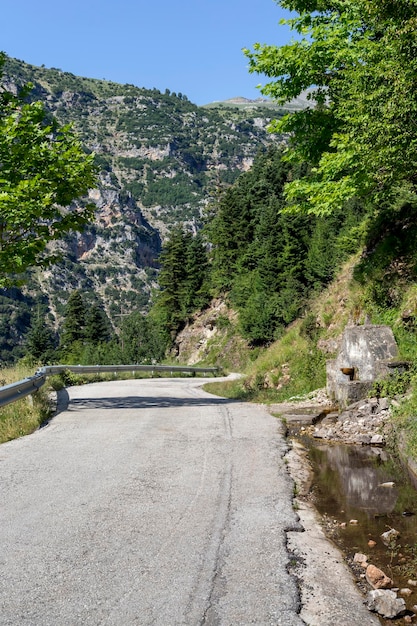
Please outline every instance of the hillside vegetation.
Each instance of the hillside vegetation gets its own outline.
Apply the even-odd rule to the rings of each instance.
[[[51,253],[58,255],[58,262],[45,271],[34,268],[23,278],[24,286],[0,290],[0,360],[10,364],[25,353],[25,338],[39,315],[44,316],[49,327],[55,335],[60,333],[69,296],[73,291],[80,290],[90,305],[101,307],[116,332],[120,331],[122,321],[130,312],[148,312],[155,286],[162,243],[175,225],[184,223],[194,233],[201,227],[205,206],[214,199],[222,188],[233,183],[241,172],[249,169],[260,147],[282,141],[282,137],[268,134],[266,127],[273,117],[283,115],[283,109],[275,105],[272,110],[259,106],[244,110],[234,107],[204,109],[193,104],[182,94],[79,77],[56,68],[36,67],[10,57],[5,63],[2,82],[4,88],[15,94],[26,83],[33,84],[27,100],[41,102],[50,116],[54,116],[60,124],[72,124],[87,152],[93,151],[99,172],[99,185],[78,203],[83,207],[88,201],[95,207],[94,220],[80,233],[71,235],[49,247]]]
[[[301,0],[282,0],[280,4],[296,14],[286,21],[299,37],[285,47],[255,44],[252,51],[247,50],[251,71],[266,75],[270,80],[261,91],[282,103],[296,97],[314,84],[310,96],[314,105],[283,117],[272,124],[274,131],[288,133],[289,142],[283,155],[271,149],[258,158],[250,172],[242,175],[209,212],[205,233],[210,243],[210,278],[208,292],[225,300],[238,316],[224,313],[209,320],[214,332],[205,338],[201,355],[213,360],[216,349],[219,361],[234,361],[225,352],[225,346],[236,347],[247,375],[242,381],[229,384],[228,395],[271,401],[309,392],[324,383],[324,360],[335,353],[345,323],[374,322],[392,325],[403,358],[411,362],[409,372],[378,386],[378,393],[393,395],[411,391],[407,409],[400,409],[402,425],[413,432],[416,349],[416,233],[417,186],[416,171],[417,137],[415,123],[416,95],[416,2],[305,2]],[[179,332],[174,348],[180,355],[185,344],[184,332],[190,334],[190,310],[183,306],[182,315],[168,317],[174,334]],[[246,349],[230,342],[233,331],[246,340]],[[155,304],[169,312],[169,303],[162,298]],[[187,294],[186,276],[179,292]]]
[[[234,397],[271,402],[307,393],[325,384],[325,360],[334,354],[346,323],[383,323],[392,326],[402,358],[410,362],[408,373],[380,385],[377,393],[392,395],[409,392],[408,408],[399,410],[400,424],[410,431],[410,451],[413,447],[417,313],[417,231],[416,28],[416,2],[367,1],[283,0],[279,4],[295,13],[286,21],[298,37],[285,47],[255,44],[247,53],[251,71],[267,76],[269,81],[261,90],[281,105],[305,96],[307,106],[290,111],[238,101],[238,107],[196,108],[184,95],[80,78],[56,69],[35,68],[11,59],[6,77],[11,87],[32,79],[35,96],[62,122],[71,121],[80,132],[87,150],[94,150],[100,169],[100,184],[89,196],[96,205],[96,221],[81,235],[59,245],[63,260],[47,273],[32,272],[24,292],[2,293],[0,304],[17,303],[16,324],[22,333],[31,325],[26,359],[58,359],[82,363],[165,358],[222,365],[246,373],[222,391]],[[54,346],[39,332],[42,315],[46,317]],[[9,342],[18,340],[19,329]]]

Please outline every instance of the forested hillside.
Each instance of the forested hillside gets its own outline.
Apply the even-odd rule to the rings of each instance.
[[[239,314],[239,333],[253,345],[266,345],[281,335],[286,326],[304,312],[310,296],[330,282],[349,254],[356,252],[360,243],[360,225],[365,212],[359,203],[351,202],[328,218],[285,212],[284,184],[297,175],[298,168],[291,167],[283,158],[282,150],[270,147],[258,155],[251,170],[240,175],[237,180],[207,212],[206,225],[202,232],[208,245],[204,246],[200,236],[194,237],[184,228],[176,229],[167,242],[161,256],[162,269],[159,278],[161,292],[152,311],[173,334],[178,332],[193,312],[208,303],[211,296],[224,296]]]
[[[49,310],[53,330],[59,330],[57,319],[68,315],[68,289],[83,291],[84,306],[99,306],[119,335],[102,339],[91,349],[87,322],[74,350],[61,342],[60,354],[72,359],[123,358],[124,336],[134,315],[153,357],[171,349],[180,333],[199,311],[207,310],[213,298],[226,304],[234,314],[209,323],[227,328],[233,316],[233,328],[254,355],[283,336],[298,318],[311,355],[323,365],[325,351],[318,352],[317,341],[337,326],[330,314],[317,316],[312,305],[351,256],[351,278],[345,300],[351,320],[391,321],[406,356],[415,340],[417,310],[413,284],[416,278],[417,138],[415,126],[417,61],[415,2],[373,2],[281,0],[280,5],[295,12],[287,21],[298,37],[287,46],[259,45],[246,52],[251,70],[269,78],[261,93],[271,97],[281,106],[305,97],[307,106],[284,114],[283,109],[244,102],[199,110],[183,95],[78,78],[62,71],[32,67],[10,60],[6,75],[10,89],[30,79],[34,84],[34,97],[41,98],[48,110],[63,122],[72,121],[81,134],[87,150],[94,150],[100,170],[100,186],[89,194],[96,207],[96,220],[84,233],[61,244],[63,260],[47,272],[32,272],[25,295],[34,298],[26,312],[33,311],[35,303],[44,314]],[[130,357],[145,358],[146,346],[140,345]],[[24,315],[17,318],[21,328],[28,322]],[[148,317],[150,291],[156,287]],[[39,283],[43,296],[35,295]]]
[[[282,104],[309,90],[310,106],[276,120],[271,127],[289,138],[284,150],[269,148],[257,158],[251,171],[243,174],[209,211],[205,230],[210,271],[209,293],[226,299],[230,307],[238,312],[237,319],[218,307],[208,320],[214,330],[205,344],[205,357],[231,362],[224,346],[232,346],[231,333],[239,333],[247,342],[244,360],[259,359],[243,383],[233,383],[240,388],[239,397],[275,398],[305,392],[325,383],[325,359],[334,354],[345,323],[388,323],[393,329],[403,358],[411,362],[411,369],[395,389],[404,389],[415,380],[417,320],[416,280],[417,276],[417,175],[416,90],[417,62],[417,6],[414,1],[342,2],[283,0],[279,4],[295,13],[286,21],[297,36],[288,46],[258,45],[247,51],[251,70],[269,78],[261,91]],[[171,314],[174,332],[202,318],[185,307],[180,321]],[[164,287],[155,307],[168,311],[173,298],[164,298],[171,287]],[[181,353],[185,330],[181,331],[174,348]],[[184,275],[178,294],[187,294],[187,279]],[[170,269],[172,258],[166,257],[161,276]],[[226,340],[220,340],[220,325]]]
[[[34,320],[33,311],[40,311],[54,333],[59,333],[70,293],[80,289],[88,303],[101,307],[115,329],[119,329],[127,314],[137,311],[144,313],[148,310],[151,292],[155,287],[162,241],[176,224],[185,224],[195,234],[201,226],[204,209],[223,187],[232,184],[241,172],[249,169],[260,147],[282,141],[281,137],[269,135],[266,127],[272,116],[281,115],[283,109],[252,106],[246,109],[234,107],[205,109],[192,104],[185,95],[124,85],[78,77],[60,70],[35,67],[14,59],[6,59],[2,82],[4,87],[14,93],[29,82],[33,87],[28,96],[28,101],[39,100],[60,124],[72,124],[87,152],[94,152],[99,174],[99,184],[83,202],[89,201],[95,205],[95,220],[83,231],[51,246],[62,259],[45,271],[34,269],[24,279],[24,287],[0,291],[0,323],[3,328],[0,345],[0,358],[6,362],[22,354],[24,338]]]

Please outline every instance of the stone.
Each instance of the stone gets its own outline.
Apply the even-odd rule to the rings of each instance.
[[[407,581],[407,583],[409,586],[416,587],[417,585],[417,581],[411,579]]]
[[[367,567],[368,565],[367,561],[367,557],[365,554],[361,553],[355,553],[354,557],[353,562],[359,564],[363,567]]]
[[[368,445],[372,442],[372,438],[368,435],[364,434],[357,436],[357,443],[363,445]]]
[[[341,411],[336,420],[336,413],[331,413],[315,425],[314,437],[318,439],[338,441],[349,444],[371,446],[373,453],[386,458],[386,453],[382,449],[386,442],[381,430],[384,424],[384,417],[381,411],[376,415],[372,414],[373,407],[377,405],[378,399],[366,399],[352,405]]]
[[[374,565],[370,564],[366,570],[366,579],[373,589],[384,589],[388,588],[392,586],[393,582],[385,573]]]
[[[327,430],[323,429],[315,429],[313,436],[315,438],[327,438]]]
[[[357,521],[359,520],[353,519],[352,518],[349,522],[350,525],[358,525],[359,522]]]
[[[369,610],[376,612],[386,618],[391,619],[403,615],[406,611],[406,605],[403,598],[398,598],[395,592],[389,590],[378,589],[370,591],[367,595],[366,604]]]
[[[293,424],[302,424],[306,426],[315,424],[318,420],[320,413],[300,412],[294,412],[290,413],[284,413],[280,416],[288,423]]]
[[[320,423],[323,425],[334,424],[338,421],[338,413],[334,412],[327,414],[321,421]]]
[[[407,588],[403,588],[399,590],[400,595],[409,596],[413,593],[411,589]]]
[[[379,399],[379,409],[382,410],[386,410],[389,408],[390,402],[388,398],[384,397]]]
[[[343,408],[359,400],[362,406],[373,383],[377,379],[386,377],[389,373],[386,363],[398,357],[398,348],[391,328],[387,326],[376,325],[358,326],[346,326],[343,334],[340,349],[336,359],[328,360],[326,364],[327,382],[327,390],[329,397],[335,400]],[[344,368],[354,368],[354,380],[350,380],[350,377],[342,373]]]
[[[372,540],[370,540],[368,541],[368,545],[370,548],[374,548],[376,545],[376,541]]]
[[[391,530],[385,532],[385,533],[381,534],[381,538],[384,544],[384,545],[388,546],[399,537],[400,533],[397,530],[393,529],[389,529]]]
[[[382,445],[386,442],[385,441],[383,436],[379,434],[374,434],[370,439],[370,444],[373,445]]]

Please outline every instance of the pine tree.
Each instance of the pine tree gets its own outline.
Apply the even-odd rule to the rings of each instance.
[[[86,315],[87,313],[85,304],[80,292],[78,290],[71,292],[66,306],[61,339],[61,346],[67,348],[77,341],[82,341],[85,337]]]
[[[150,316],[146,317],[137,312],[135,312],[125,319],[122,324],[121,339],[122,352],[121,354],[122,362],[130,364],[143,364],[161,361],[164,355],[166,344],[160,329],[156,322]]]
[[[111,335],[110,328],[110,323],[103,309],[96,304],[94,304],[88,308],[85,318],[85,327],[84,336],[86,340],[94,344],[96,344],[109,341]]]
[[[54,358],[55,346],[55,337],[51,328],[45,324],[45,320],[38,314],[33,322],[26,339],[26,354],[31,357],[36,361],[43,364],[50,362]]]
[[[173,332],[177,331],[186,315],[186,298],[185,298],[187,274],[186,268],[187,264],[187,240],[188,236],[184,231],[182,227],[176,227],[171,233],[169,238],[164,247],[160,256],[161,269],[158,282],[160,287],[160,291],[157,298],[156,307],[159,312],[159,316],[162,324],[166,326],[168,332]]]
[[[204,307],[210,299],[209,284],[209,272],[210,272],[206,245],[200,232],[197,235],[188,237],[186,241],[187,249],[186,271],[185,298],[185,307],[188,314]]]

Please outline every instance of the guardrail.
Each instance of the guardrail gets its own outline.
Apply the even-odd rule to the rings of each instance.
[[[4,406],[34,393],[45,383],[48,376],[59,374],[65,371],[69,371],[75,373],[109,373],[126,372],[147,371],[152,373],[159,372],[181,373],[196,374],[203,373],[216,374],[220,369],[216,367],[198,368],[194,367],[161,365],[106,365],[100,366],[60,365],[42,367],[35,372],[34,376],[26,378],[20,381],[1,387],[0,388],[0,407]]]
[[[16,401],[37,391],[46,381],[46,374],[37,373],[32,377],[26,378],[20,381],[1,387],[0,388],[0,407]]]

